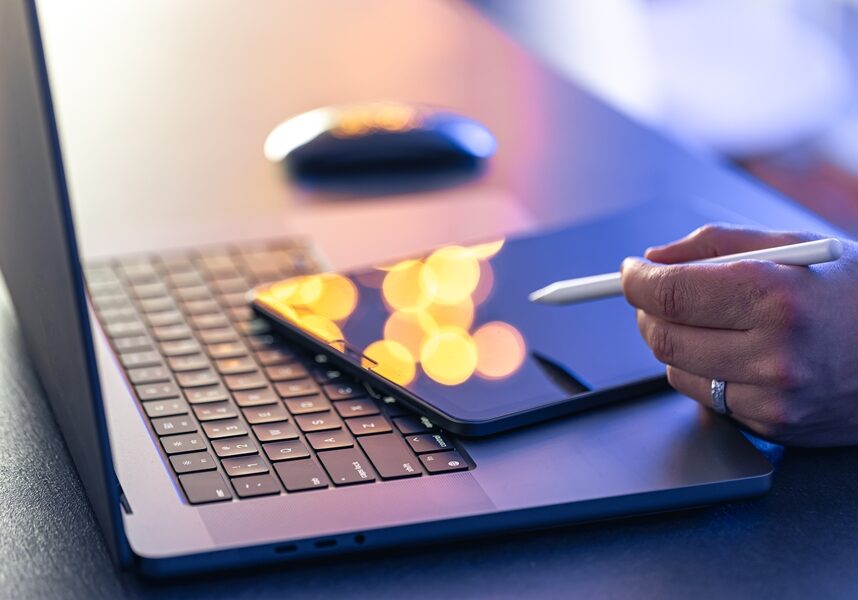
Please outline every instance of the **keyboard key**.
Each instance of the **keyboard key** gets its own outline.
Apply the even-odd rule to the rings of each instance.
[[[193,371],[204,369],[209,366],[209,362],[206,356],[200,353],[178,356],[168,358],[168,363],[171,369],[176,372]]]
[[[153,265],[148,262],[138,262],[134,263],[121,265],[118,270],[128,282],[135,284],[141,284],[157,282],[159,279],[159,274]]]
[[[181,356],[199,353],[200,348],[197,342],[192,339],[186,339],[184,340],[168,341],[162,342],[159,344],[161,351],[164,355],[169,357],[174,356]]]
[[[351,435],[343,430],[334,430],[336,431],[325,432],[321,431],[307,434],[307,441],[313,449],[319,451],[350,447],[354,446],[354,441]]]
[[[329,474],[333,483],[338,486],[376,481],[375,472],[362,452],[357,448],[347,448],[338,450],[333,450],[319,454],[319,459]]]
[[[180,393],[178,388],[173,382],[166,382],[162,383],[158,383],[139,385],[135,387],[138,397],[143,401],[179,397]]]
[[[186,414],[188,411],[188,406],[184,400],[178,398],[166,400],[156,400],[143,403],[144,410],[149,418],[164,416],[173,416],[181,414]]]
[[[170,371],[162,365],[157,367],[149,367],[130,369],[127,372],[129,379],[132,383],[137,385],[169,381],[170,377]]]
[[[131,286],[131,294],[141,300],[145,299],[160,298],[168,295],[168,291],[165,285],[159,282],[136,284]]]
[[[299,398],[286,399],[285,403],[290,412],[296,415],[303,414],[307,414],[326,411],[330,410],[331,406],[328,400],[324,398],[320,393],[315,396]]]
[[[140,309],[145,313],[155,313],[175,310],[176,306],[171,297],[160,297],[158,298],[151,298],[139,300]]]
[[[227,253],[220,255],[207,254],[198,259],[200,268],[206,272],[211,278],[229,278],[240,277],[240,273],[233,260]]]
[[[393,419],[394,423],[403,435],[407,435],[419,433],[432,432],[437,431],[434,425],[425,417],[404,416],[406,417],[398,417]]]
[[[418,453],[422,453],[442,451],[452,449],[452,445],[440,434],[420,434],[407,436],[406,440],[413,450]]]
[[[337,369],[316,367],[312,370],[311,374],[316,381],[323,384],[327,384],[344,382],[348,377],[341,371]]]
[[[137,336],[133,336],[113,339],[113,345],[117,352],[122,353],[127,352],[152,351],[152,341],[145,335],[139,335]]]
[[[216,463],[214,458],[207,452],[194,452],[190,453],[170,456],[170,462],[175,472],[179,474],[210,470],[216,469]]]
[[[238,405],[242,407],[251,407],[279,403],[279,398],[270,387],[260,389],[241,391],[237,391],[233,393],[233,397]]]
[[[468,465],[458,452],[454,451],[448,451],[448,452],[428,454],[421,454],[419,457],[425,468],[432,474],[464,470],[468,468]]]
[[[284,406],[280,403],[258,407],[250,408],[246,408],[242,410],[246,420],[250,424],[261,424],[288,420],[289,416]]]
[[[222,342],[224,343],[211,344],[207,345],[206,350],[210,357],[215,359],[228,358],[233,358],[243,356],[247,354],[245,347],[240,342]]]
[[[199,285],[195,286],[188,286],[176,289],[174,293],[176,298],[180,301],[209,300],[212,299],[212,295],[205,285]]]
[[[309,451],[303,443],[297,440],[291,441],[282,441],[263,444],[263,448],[269,459],[273,461],[288,460],[310,457]]]
[[[327,397],[333,401],[355,398],[365,396],[365,391],[357,385],[349,383],[340,383],[336,384],[323,385],[323,390]]]
[[[344,418],[370,416],[379,414],[379,409],[376,403],[372,400],[368,398],[363,398],[334,402],[333,404],[339,414]]]
[[[363,417],[347,419],[346,424],[353,434],[357,436],[383,433],[387,433],[392,431],[391,425],[384,416],[379,415],[375,416]]]
[[[197,426],[194,420],[188,416],[174,416],[157,418],[151,420],[152,425],[158,436],[164,436],[192,432],[197,430]]]
[[[217,471],[202,472],[179,475],[180,482],[191,504],[196,504],[223,501],[231,499],[232,495],[222,476]]]
[[[216,385],[211,387],[193,388],[183,390],[185,397],[190,404],[197,404],[222,401],[229,399],[229,394],[222,385]]]
[[[228,293],[235,293],[237,292],[244,293],[248,291],[249,287],[248,283],[241,277],[234,277],[230,278],[224,278],[213,281],[212,286],[216,292],[223,294]]]
[[[260,372],[247,374],[226,376],[224,379],[226,386],[233,391],[241,391],[268,387],[268,382]]]
[[[210,439],[217,439],[240,436],[246,436],[248,432],[244,424],[238,419],[225,419],[221,420],[203,422],[202,427],[206,435]]]
[[[268,349],[257,350],[255,354],[258,361],[264,366],[271,366],[294,362],[296,359],[294,354],[281,348],[266,348]]]
[[[119,357],[121,362],[126,369],[141,367],[145,367],[158,366],[162,364],[160,355],[154,351],[144,351],[140,352],[125,352],[120,354]]]
[[[295,492],[314,489],[328,488],[329,484],[329,480],[323,469],[313,459],[302,459],[275,463],[274,468],[288,492]]]
[[[213,385],[219,382],[218,376],[210,369],[203,369],[205,370],[181,372],[176,374],[176,380],[181,387],[186,388],[200,387]]]
[[[279,395],[284,398],[294,398],[319,394],[319,387],[310,379],[303,379],[303,380],[275,383],[275,387]]]
[[[134,321],[138,320],[138,312],[131,306],[116,308],[101,311],[100,316],[104,322],[109,323]]]
[[[146,319],[150,326],[155,327],[160,327],[180,324],[184,322],[184,317],[179,311],[173,310],[148,314],[147,313]]]
[[[286,422],[278,422],[262,425],[257,425],[252,427],[254,433],[261,442],[266,442],[298,439],[298,433],[293,424]]]
[[[107,335],[112,338],[117,338],[133,336],[138,336],[146,333],[146,329],[142,322],[138,320],[129,321],[110,323],[105,324],[104,328]]]
[[[179,303],[181,309],[188,315],[196,315],[214,313],[220,313],[220,307],[214,299],[203,299],[201,300],[192,300],[184,301]]]
[[[222,328],[229,325],[227,318],[224,315],[215,313],[216,314],[207,314],[193,315],[188,318],[192,327],[197,330],[204,330]]]
[[[179,435],[173,435],[161,438],[160,440],[165,452],[169,455],[177,454],[205,449],[205,443],[202,437],[196,433],[191,434]]]
[[[152,335],[155,340],[160,341],[165,341],[182,340],[190,338],[192,334],[190,328],[183,323],[180,323],[175,325],[168,325],[153,327],[152,330]]]
[[[129,299],[123,294],[122,295],[99,297],[91,297],[91,300],[94,306],[100,311],[128,307],[133,307],[133,305]]]
[[[254,475],[232,480],[232,483],[238,496],[242,498],[276,494],[279,494],[281,490],[275,478],[267,474],[261,475]]]
[[[258,453],[258,449],[254,441],[248,437],[239,437],[235,438],[229,438],[212,441],[212,446],[216,454],[221,458],[233,456],[237,456]]]
[[[247,292],[236,292],[234,293],[230,293],[220,294],[218,297],[219,302],[226,307],[230,307],[245,306],[247,303]]]
[[[175,288],[194,287],[204,283],[204,281],[200,275],[194,271],[190,270],[189,271],[172,273],[167,274],[165,278],[167,284]],[[188,263],[188,268],[192,269],[193,267]]]
[[[295,421],[299,428],[304,432],[324,431],[341,428],[343,424],[340,418],[330,411],[326,412],[306,415],[299,415],[295,416]]]
[[[265,462],[257,453],[251,456],[245,456],[226,458],[222,460],[222,465],[224,469],[229,477],[234,477],[264,473],[268,472],[268,467]]]
[[[227,308],[226,312],[230,320],[237,322],[244,322],[252,320],[255,316],[253,310],[248,306],[231,306]]]
[[[230,328],[217,328],[215,329],[205,329],[198,332],[198,335],[201,341],[205,344],[219,344],[238,340],[238,336],[236,332]]]
[[[193,410],[198,420],[203,421],[210,421],[237,417],[237,411],[231,403],[225,401],[223,402],[217,402],[194,405]]]
[[[417,457],[413,453],[398,434],[387,434],[363,437],[359,438],[359,442],[362,448],[367,455],[380,476],[384,479],[394,479],[408,477],[421,476],[421,471]]]
[[[245,374],[259,371],[255,361],[250,356],[242,356],[242,357],[222,359],[215,360],[215,364],[218,372],[224,375]]]
[[[269,379],[276,382],[285,381],[289,381],[306,378],[310,375],[305,368],[299,363],[294,363],[290,364],[282,364],[265,367],[265,372]]]

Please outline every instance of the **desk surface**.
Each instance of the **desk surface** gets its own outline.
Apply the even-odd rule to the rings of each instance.
[[[853,597],[858,581],[855,568],[858,545],[858,448],[815,451],[788,451],[777,473],[771,493],[759,499],[675,513],[598,523],[468,542],[279,567],[169,584],[154,584],[115,571],[42,392],[30,366],[4,288],[0,289],[0,482],[0,597],[17,598],[217,597],[254,598],[288,594],[289,598],[310,598],[471,597],[639,597],[644,598]]]

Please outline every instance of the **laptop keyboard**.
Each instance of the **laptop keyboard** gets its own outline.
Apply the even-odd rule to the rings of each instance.
[[[455,447],[454,440],[425,418],[411,413],[390,397],[380,397],[368,385],[350,378],[328,364],[325,354],[309,354],[277,337],[247,304],[247,292],[256,285],[318,270],[311,247],[297,240],[243,246],[219,247],[156,256],[139,256],[92,264],[85,269],[88,291],[96,314],[115,351],[163,453],[191,504],[223,501],[441,474],[474,467]]]

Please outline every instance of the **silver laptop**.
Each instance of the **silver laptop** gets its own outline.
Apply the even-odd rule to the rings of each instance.
[[[666,392],[489,438],[457,439],[389,398],[377,398],[358,381],[347,380],[319,356],[307,355],[276,338],[245,304],[245,291],[262,282],[326,267],[311,240],[288,237],[260,240],[241,222],[230,232],[195,228],[195,237],[209,242],[188,247],[186,239],[139,239],[136,219],[111,224],[113,237],[145,251],[81,257],[70,190],[86,190],[86,185],[68,185],[68,148],[80,146],[60,135],[40,31],[43,19],[32,1],[2,2],[0,29],[0,262],[32,359],[109,546],[119,564],[160,576],[437,541],[704,504],[765,493],[770,484],[771,466],[731,423],[677,394]],[[611,261],[712,219],[831,230],[815,217],[644,130],[529,61],[532,75],[551,82],[552,98],[566,98],[570,113],[613,135],[629,138],[628,169],[654,174],[647,190],[625,183],[613,193],[635,209],[616,202],[606,215],[581,225],[581,236],[618,240]],[[594,182],[623,179],[590,166],[590,180],[576,179],[576,166],[566,170],[570,177],[553,179],[558,193],[599,194]],[[418,2],[426,10],[476,29],[473,39],[496,36],[471,13]],[[558,138],[545,144],[554,153],[569,143],[567,158],[588,164],[578,144]],[[372,419],[378,442],[363,444],[353,419]],[[532,171],[528,178],[534,193],[546,193],[550,171]],[[149,210],[169,212],[171,198],[153,198]],[[502,135],[498,169],[513,162]],[[388,466],[391,461],[413,465],[407,476]],[[117,186],[115,174],[103,172],[104,186]],[[682,178],[658,177],[674,168],[682,170]],[[336,436],[336,451],[325,444]],[[560,102],[553,113],[565,114]]]

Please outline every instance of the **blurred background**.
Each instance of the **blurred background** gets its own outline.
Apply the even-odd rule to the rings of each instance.
[[[854,235],[858,234],[858,0],[541,0],[471,0],[474,5],[554,67],[626,113],[676,137],[702,152],[720,157],[801,202]]]

